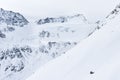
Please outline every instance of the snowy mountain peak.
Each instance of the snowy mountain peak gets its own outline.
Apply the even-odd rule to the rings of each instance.
[[[116,14],[117,16],[120,12],[120,4],[116,6],[114,10],[113,8],[113,12],[112,10],[111,13],[105,18],[107,18],[111,19],[115,17]]]
[[[77,15],[69,16],[62,16],[54,18],[53,17],[49,17],[42,19],[41,19],[36,23],[40,25],[42,24],[53,23],[63,23],[73,20],[77,18],[79,18],[79,20],[83,20],[81,21],[86,22],[88,20],[82,15],[84,14],[75,14]]]
[[[105,25],[113,20],[115,20],[113,19],[119,17],[120,13],[120,4],[118,4],[108,15],[103,19],[105,20],[100,20],[95,23],[97,23],[99,27],[101,27]]]
[[[0,23],[3,24],[4,23],[8,25],[19,26],[21,27],[28,24],[29,22],[23,17],[25,16],[23,16],[19,13],[14,12],[12,11],[8,11],[1,8],[0,9]]]

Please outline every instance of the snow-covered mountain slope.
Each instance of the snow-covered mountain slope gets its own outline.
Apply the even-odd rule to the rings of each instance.
[[[118,4],[108,15],[103,19],[105,20],[100,20],[95,23],[97,23],[99,27],[101,27],[107,24],[108,22],[109,24],[109,20],[110,21],[116,17],[120,14],[120,4]]]
[[[9,25],[4,22],[6,25],[1,24],[1,30],[5,27],[11,27],[16,29],[13,31],[0,31],[2,32],[6,35],[5,38],[0,38],[0,73],[0,80],[23,80],[25,79],[34,72],[41,66],[51,60],[63,54],[74,46],[80,41],[86,38],[95,30],[96,26],[96,24],[91,24],[86,21],[83,15],[78,15],[71,19],[66,22],[62,23],[52,23],[39,25],[34,22],[34,23],[29,21],[29,24],[25,25],[23,26],[25,27],[18,27],[21,25]],[[13,19],[15,18],[10,16],[12,16],[14,12],[4,11],[10,13],[8,17],[6,12],[6,18],[5,16],[4,21],[9,18],[11,19],[12,17]],[[18,24],[20,19],[17,18]],[[26,22],[28,20],[25,20],[25,24]]]
[[[78,42],[82,39],[88,37],[95,29],[97,25],[98,24],[93,24],[89,23],[83,15],[76,15],[72,16],[66,16],[68,17],[64,19],[69,20],[67,21],[63,23],[62,24],[60,19],[60,23],[58,22],[50,22],[45,24],[37,25],[36,29],[35,27],[34,30],[35,32],[36,30],[35,35],[36,33],[40,35],[39,36],[40,40],[45,41],[67,41]],[[37,33],[38,32],[40,33]]]
[[[50,18],[48,17],[44,19],[41,19],[36,23],[40,25],[42,24],[53,23],[62,23],[67,22],[72,20],[73,22],[73,18],[75,20],[77,18],[81,19],[81,21],[87,22],[87,19],[81,14],[76,14],[78,15],[70,16],[65,16],[67,17],[62,16],[57,18],[51,18],[53,17]]]
[[[26,80],[120,80],[120,75],[119,77],[120,71],[120,61],[119,63],[120,57],[120,14],[113,19],[109,20],[109,22],[98,30],[97,30],[89,37],[80,42],[77,46],[70,50],[64,55],[53,60],[49,62],[45,65],[40,68],[30,77]]]
[[[5,10],[1,8],[0,9],[0,38],[6,38],[6,33],[8,33],[14,31],[16,31],[14,30],[18,27],[22,27],[28,24],[29,22],[19,13],[14,12]]]
[[[5,9],[0,8],[0,24],[3,24],[4,23],[8,25],[18,26],[22,26],[21,27],[28,24],[29,23],[20,13],[16,13],[11,11],[3,10]]]
[[[2,17],[1,15],[2,24],[0,24],[0,76],[0,80],[24,80],[30,75],[33,73],[40,67],[44,64],[53,59],[61,55],[66,53],[66,51],[67,51],[84,39],[90,36],[99,26],[96,27],[97,24],[92,24],[88,23],[83,15],[79,15],[79,17],[72,14],[74,14],[79,13],[84,14],[92,22],[97,19],[101,18],[113,8],[113,6],[120,0],[70,0],[72,1],[66,0],[24,0],[26,1],[16,0],[11,1],[6,0],[2,0],[0,3],[0,7],[7,8],[5,9],[12,10],[13,11],[6,11],[6,10],[1,9]],[[74,58],[73,60],[78,60],[79,54],[77,58],[76,56],[69,52],[71,56],[71,54],[72,54],[71,58],[76,57],[76,59]],[[25,15],[26,19],[20,14],[13,12],[14,11],[20,12]],[[69,69],[73,66],[70,65],[68,69],[64,70],[66,74],[66,70],[69,74]],[[68,75],[67,80],[69,77],[72,79],[72,73],[70,73],[71,75]],[[37,22],[44,23],[46,24],[39,25],[35,23],[39,23]],[[64,62],[60,65],[64,67]],[[24,27],[22,27],[24,23],[25,21],[25,23]],[[67,60],[66,59],[67,62],[73,64]],[[48,76],[49,74],[49,68],[48,70]],[[63,15],[62,17],[61,19],[61,15]],[[87,43],[90,41],[86,42]]]

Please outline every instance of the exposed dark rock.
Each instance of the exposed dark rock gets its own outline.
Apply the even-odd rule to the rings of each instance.
[[[48,37],[46,38],[50,37],[50,32],[42,30],[44,31],[40,32],[39,37],[43,38]]]
[[[48,17],[44,19],[41,19],[36,23],[40,25],[40,24],[53,23],[59,22],[62,23],[67,22],[67,21],[66,17],[53,18],[50,18]]]
[[[16,29],[12,27],[7,27],[8,31],[12,32],[13,31]]]
[[[4,34],[0,31],[0,38],[6,38],[6,35]]]
[[[12,52],[13,50],[13,54],[14,52],[16,57],[17,55],[17,58],[22,58],[23,56],[19,48],[13,48]]]
[[[15,72],[19,72],[25,68],[23,67],[25,67],[23,62],[21,60],[21,62],[15,65],[11,65],[11,71]]]
[[[83,17],[81,18],[85,20],[82,21],[86,21],[86,18],[81,14],[76,14],[78,15],[71,16],[67,16],[63,17],[63,16],[55,18],[51,17],[43,18],[45,19],[41,19],[36,23],[40,25],[42,24],[51,23],[62,23],[67,22],[72,19],[78,17]]]
[[[23,17],[25,16],[23,16],[19,13],[14,12],[5,10],[1,8],[0,11],[0,23],[6,23],[8,25],[18,26],[23,27],[23,26],[28,24],[29,22]]]
[[[24,46],[26,47],[21,47],[21,51],[24,52],[32,53],[32,49],[28,46]]]
[[[0,61],[4,59],[6,60],[9,56],[10,59],[14,59],[15,57],[19,58],[23,58],[23,52],[24,54],[28,53],[32,53],[32,49],[30,47],[26,46],[25,47],[21,47],[17,48],[19,47],[14,47],[11,49],[4,50],[0,52]]]
[[[63,17],[63,16],[56,18],[48,17],[44,19],[40,19],[37,23],[37,24],[42,25],[40,24],[53,23],[63,23],[69,21],[71,19],[77,17],[82,16],[84,15],[76,14],[78,15],[71,16],[67,16]],[[85,18],[84,17],[84,19],[85,19]]]
[[[94,74],[96,72],[90,71],[90,74]]]
[[[2,54],[0,54],[0,61],[4,59],[4,55]]]
[[[14,56],[17,55],[13,52],[15,51],[10,50],[12,51],[8,50],[6,52],[7,54],[5,55],[12,59],[16,57]]]

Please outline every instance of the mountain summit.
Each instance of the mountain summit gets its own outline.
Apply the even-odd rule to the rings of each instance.
[[[19,26],[21,27],[28,24],[29,22],[28,23],[27,19],[23,18],[25,17],[23,16],[19,13],[18,13],[11,11],[3,10],[5,9],[0,8],[0,23],[4,23],[8,25]]]

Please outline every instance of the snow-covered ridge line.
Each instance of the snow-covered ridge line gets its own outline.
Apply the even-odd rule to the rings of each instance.
[[[29,23],[27,19],[23,18],[25,17],[19,13],[11,11],[3,10],[5,9],[0,8],[0,23],[3,24],[4,23],[8,25],[17,26],[23,27],[23,26],[28,24]]]
[[[119,15],[120,15],[120,4],[119,4],[106,16],[104,20],[100,20],[95,23],[97,23],[99,27],[101,27],[105,25],[110,21],[112,20]]]
[[[94,32],[102,27],[111,21],[115,19],[113,18],[116,18],[119,14],[120,16],[120,4],[119,4],[115,7],[116,8],[112,10],[104,19],[105,20],[99,20],[95,23],[96,25],[96,27],[94,31],[89,34],[89,36],[94,33]]]
[[[37,21],[37,24],[41,25],[41,24],[54,23],[64,23],[69,21],[75,18],[80,18],[84,21],[86,22],[88,20],[82,15],[84,14],[76,14],[78,15],[68,16],[63,17],[65,16],[63,16],[55,18],[51,17],[48,17],[44,19],[39,19],[41,20]]]
[[[25,17],[19,13],[11,11],[3,10],[5,9],[0,8],[0,38],[6,38],[6,34],[7,32],[11,32],[15,30],[15,27],[22,27],[28,24],[29,23],[27,19],[23,18]]]
[[[116,6],[114,10],[113,8],[113,12],[112,10],[111,13],[105,18],[112,19],[113,18],[120,13],[120,4]]]

